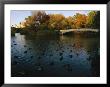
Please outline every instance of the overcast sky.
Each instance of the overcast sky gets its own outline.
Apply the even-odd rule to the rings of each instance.
[[[19,23],[23,21],[26,17],[31,16],[31,11],[27,11],[23,10],[25,11],[21,10],[16,10],[18,11],[11,11],[11,25],[19,24]],[[76,15],[74,14],[79,13],[87,15],[90,11],[85,10],[83,11],[60,11],[56,10],[58,11],[44,11],[48,14],[62,14],[66,17]]]

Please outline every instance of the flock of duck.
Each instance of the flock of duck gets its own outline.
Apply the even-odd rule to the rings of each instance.
[[[59,58],[59,62],[62,62],[64,60],[64,56],[63,55],[65,52],[66,51],[62,48],[64,47],[60,45],[58,41],[57,44],[59,46],[56,50],[55,48],[56,53],[58,53]],[[51,53],[51,54],[46,55],[46,53],[45,53],[47,49],[42,49],[42,52],[40,56],[37,56],[38,60],[42,59],[43,57],[47,56],[52,58],[52,57],[55,55]],[[27,49],[23,51],[23,54],[28,55],[30,52],[31,51],[35,48],[28,47],[28,45],[23,45],[24,49],[25,48]],[[72,69],[71,64],[67,63],[63,65],[64,69],[68,71],[68,72],[72,72]],[[40,65],[40,61],[38,64],[35,64],[36,70],[39,71],[43,71],[45,66],[43,67],[41,63]],[[68,54],[68,58],[74,58],[74,55],[72,55],[73,51],[72,49],[69,49],[69,46],[67,49],[69,50],[70,54]],[[20,55],[18,56],[14,54],[13,58],[16,59],[22,59],[22,57]],[[55,61],[51,60],[53,61],[48,61],[50,62],[49,65],[50,66],[55,66],[56,62],[55,64]],[[20,44],[17,44],[14,40],[11,46],[12,48],[17,46],[18,45]],[[16,65],[15,66],[19,64],[19,61],[14,60],[12,63],[12,65]],[[29,61],[36,57],[36,56],[31,54],[29,57],[30,57],[30,60]],[[80,55],[77,51],[76,53],[75,53],[77,57]],[[75,44],[72,44],[71,47],[75,47]],[[41,45],[38,46],[41,47]]]

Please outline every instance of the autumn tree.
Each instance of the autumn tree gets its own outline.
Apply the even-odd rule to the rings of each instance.
[[[25,18],[24,25],[26,27],[30,27],[33,23],[34,25],[34,18],[33,20],[32,16],[27,16],[29,17]]]
[[[75,28],[73,17],[70,16],[66,18],[67,25],[67,29]]]
[[[49,29],[59,29],[57,30],[61,29],[64,29],[67,23],[66,23],[64,15],[60,14],[51,14],[48,16],[50,16],[48,28],[49,26]]]
[[[31,28],[29,29],[36,31],[41,27],[45,25],[46,27],[47,25],[47,20],[49,20],[49,16],[47,15],[46,15],[45,11],[38,11],[34,10],[33,12],[32,10],[32,15],[27,17],[28,18],[25,18],[24,26],[27,28]]]
[[[74,27],[77,28],[85,28],[86,26],[87,16],[85,14],[75,13],[77,14],[73,16],[74,23]]]

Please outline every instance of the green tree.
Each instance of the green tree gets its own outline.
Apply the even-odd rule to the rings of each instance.
[[[100,11],[97,11],[95,17],[95,28],[100,29]]]
[[[88,13],[87,20],[87,27],[92,28],[100,28],[100,11],[92,11]]]

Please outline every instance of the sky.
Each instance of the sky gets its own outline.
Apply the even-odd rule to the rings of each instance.
[[[31,16],[31,11],[19,10],[12,10],[11,13],[11,25],[19,24],[19,23],[23,21],[26,17]],[[87,15],[90,11],[85,10],[81,11],[83,10],[79,11],[80,10],[76,11],[59,11],[61,10],[53,11],[48,11],[50,10],[46,11],[45,10],[46,14],[62,14],[66,17],[76,15],[74,14],[79,13]]]

